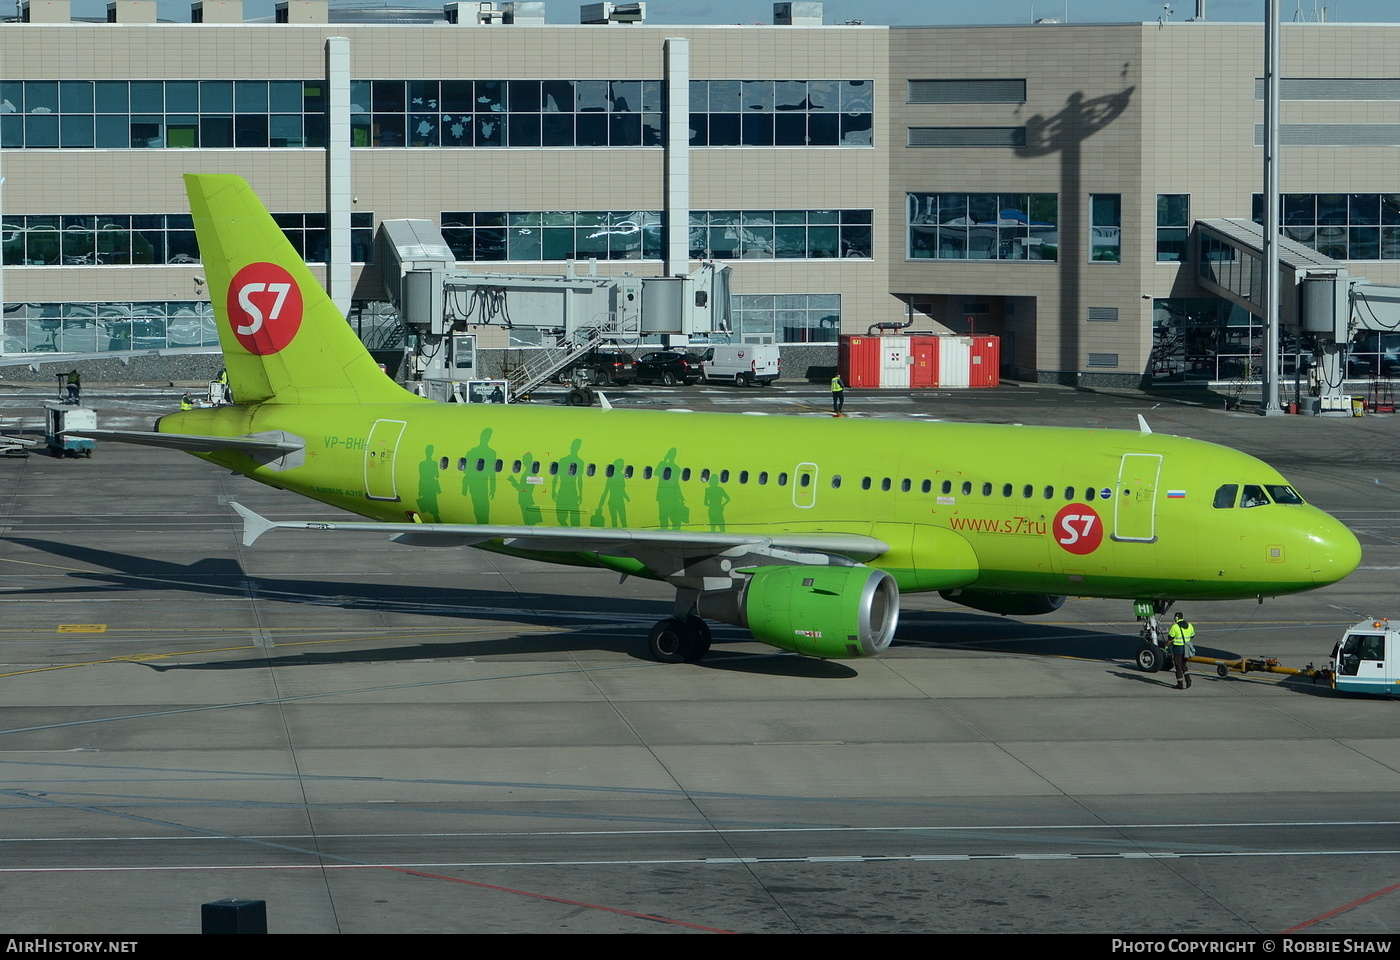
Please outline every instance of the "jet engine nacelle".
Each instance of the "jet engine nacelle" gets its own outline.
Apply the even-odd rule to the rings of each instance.
[[[940,591],[940,596],[954,603],[997,614],[1023,616],[1048,614],[1059,609],[1067,598],[1060,596],[1007,592],[957,589]]]
[[[899,591],[891,574],[865,566],[787,566],[758,567],[738,594],[701,596],[698,608],[700,615],[744,626],[761,642],[812,657],[842,659],[874,656],[889,646],[898,623]]]

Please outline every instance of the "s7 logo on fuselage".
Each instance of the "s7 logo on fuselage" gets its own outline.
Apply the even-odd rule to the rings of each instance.
[[[1068,552],[1078,555],[1090,554],[1100,546],[1103,536],[1103,525],[1101,519],[1095,510],[1086,504],[1073,503],[1065,506],[1056,514],[1052,526],[1052,534],[1059,545]]]

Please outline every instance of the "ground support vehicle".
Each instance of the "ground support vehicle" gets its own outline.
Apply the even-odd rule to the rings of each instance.
[[[1400,631],[1390,626],[1387,619],[1374,619],[1360,622],[1347,630],[1332,652],[1331,667],[1333,688],[1339,691],[1392,696],[1400,696],[1400,672],[1396,662],[1400,655]]]
[[[90,409],[57,404],[45,404],[46,417],[45,444],[53,456],[80,456],[91,457],[95,444],[94,440],[81,436],[83,430],[96,428],[96,413]]]
[[[767,386],[780,377],[780,349],[774,345],[746,344],[718,345],[707,347],[700,355],[702,362],[702,376],[703,380],[732,382],[737,386]]]

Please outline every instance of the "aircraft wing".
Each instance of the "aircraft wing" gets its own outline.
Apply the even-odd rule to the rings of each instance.
[[[678,558],[725,554],[740,557],[782,551],[843,557],[859,563],[880,556],[891,548],[886,542],[865,535],[840,533],[780,533],[760,534],[688,531],[428,523],[389,523],[366,521],[271,521],[237,503],[230,504],[245,521],[243,544],[248,547],[264,533],[275,528],[326,531],[352,531],[395,534],[394,541],[414,545],[449,546],[472,545],[499,539],[513,549],[542,552],[584,552],[636,558],[651,564],[662,554]]]
[[[209,453],[228,450],[256,454],[271,454],[280,456],[304,449],[303,441],[277,431],[271,434],[239,437],[226,437],[99,429],[92,428],[68,433],[72,437],[110,440],[194,452]]]

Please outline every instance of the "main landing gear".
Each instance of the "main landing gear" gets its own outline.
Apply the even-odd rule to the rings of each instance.
[[[1159,618],[1167,613],[1174,601],[1153,600],[1153,601],[1135,601],[1134,609],[1138,619],[1143,625],[1140,632],[1141,642],[1136,657],[1137,667],[1146,672],[1157,672],[1163,669],[1168,660],[1166,645],[1166,631],[1162,628]]]
[[[698,616],[691,615],[684,618],[672,617],[658,622],[651,630],[648,640],[648,651],[653,660],[663,663],[696,662],[704,658],[711,646],[711,633],[708,624]]]

